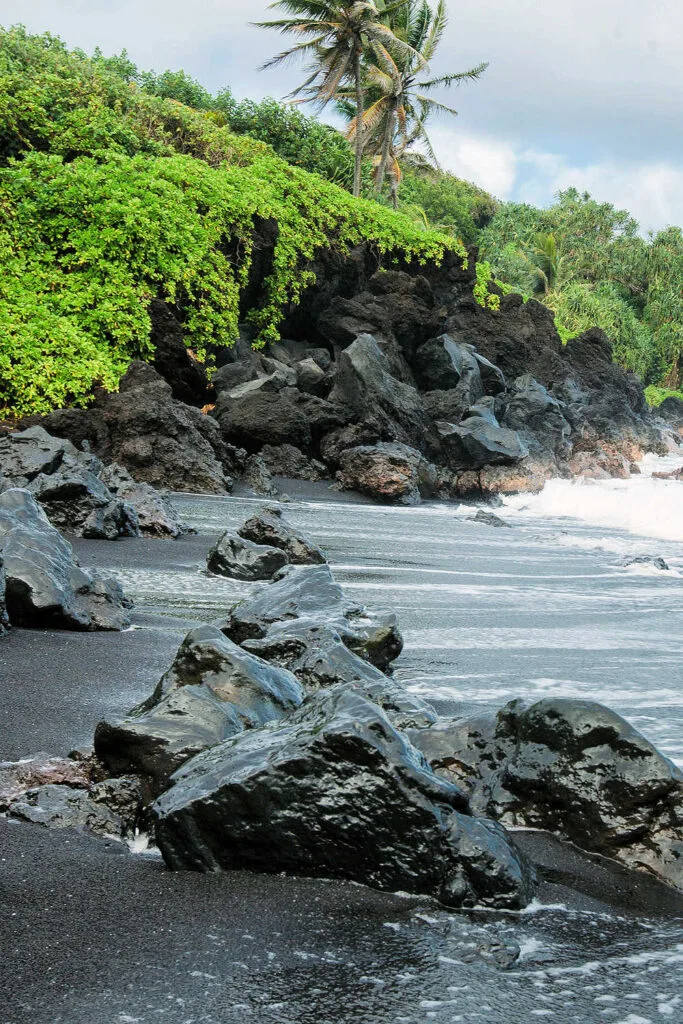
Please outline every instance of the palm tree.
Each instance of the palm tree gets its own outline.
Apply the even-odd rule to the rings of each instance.
[[[360,130],[370,145],[374,145],[376,169],[375,176],[377,191],[381,191],[388,170],[390,175],[394,197],[400,177],[399,161],[409,148],[419,141],[432,159],[437,162],[425,126],[431,113],[442,111],[457,116],[457,111],[428,95],[434,89],[458,85],[464,81],[478,79],[489,64],[482,63],[466,71],[424,79],[425,69],[436,53],[448,23],[445,0],[439,0],[434,9],[427,0],[414,0],[407,4],[384,11],[383,15],[396,38],[405,43],[406,47],[389,49],[379,40],[374,41],[370,52],[365,79],[371,102],[363,113]],[[347,134],[352,141],[358,134],[358,119],[353,118]]]
[[[291,95],[304,94],[304,101],[312,100],[322,107],[336,97],[342,83],[352,81],[357,115],[361,115],[364,108],[364,90],[362,64],[365,48],[380,45],[387,53],[391,50],[409,51],[409,46],[396,38],[391,28],[380,20],[380,10],[372,0],[276,0],[269,8],[286,12],[290,16],[278,20],[256,23],[259,27],[274,28],[285,34],[293,34],[301,40],[263,64],[264,69],[297,57],[312,57],[309,76]],[[362,131],[355,135],[355,158],[353,195],[360,196],[362,161],[365,139]],[[408,4],[411,0],[400,0],[395,4],[381,11],[385,14]]]

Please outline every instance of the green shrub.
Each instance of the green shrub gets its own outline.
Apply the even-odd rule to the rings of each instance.
[[[649,385],[645,390],[645,396],[648,403],[652,408],[656,408],[660,406],[665,399],[669,398],[675,398],[683,402],[683,391],[675,390],[660,387],[653,385]]]

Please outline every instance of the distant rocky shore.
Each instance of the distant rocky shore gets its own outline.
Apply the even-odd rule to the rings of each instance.
[[[655,415],[647,406],[639,379],[614,364],[609,340],[596,328],[562,346],[549,308],[516,295],[501,296],[499,311],[481,307],[473,296],[475,253],[464,271],[458,258],[449,255],[442,266],[375,271],[371,251],[362,246],[349,257],[326,253],[315,265],[317,279],[283,326],[283,341],[254,352],[247,328],[234,348],[215,351],[218,367],[210,379],[184,346],[181,324],[164,302],[152,302],[154,364],[132,363],[116,394],[98,393],[89,409],[65,409],[24,421],[23,426],[39,426],[108,464],[115,462],[137,482],[169,490],[226,493],[237,478],[256,494],[275,495],[277,476],[330,482],[331,487],[352,489],[380,501],[414,503],[422,498],[493,499],[499,494],[539,490],[550,476],[629,477],[646,451],[661,453],[682,443],[683,403],[669,398]],[[268,272],[267,242],[246,296],[257,307],[261,280]]]

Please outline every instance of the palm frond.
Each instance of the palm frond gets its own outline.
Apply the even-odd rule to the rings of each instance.
[[[481,75],[489,66],[489,62],[483,62],[475,67],[464,72],[443,75],[430,80],[418,83],[419,88],[428,90],[437,87],[442,86],[447,88],[454,84],[459,84],[464,81],[469,80],[477,80]]]

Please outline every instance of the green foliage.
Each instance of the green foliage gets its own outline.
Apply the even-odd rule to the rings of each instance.
[[[627,369],[638,373],[646,382],[663,380],[673,387],[679,385],[683,347],[683,235],[679,228],[670,228],[646,242],[638,233],[638,224],[627,212],[572,189],[559,193],[556,203],[544,210],[521,204],[503,204],[479,237],[481,258],[489,260],[497,277],[521,291],[537,294],[555,310],[558,329],[564,341],[591,326],[600,326],[612,340],[616,359]]]
[[[489,286],[493,281],[493,275],[490,263],[486,261],[478,261],[475,266],[476,282],[473,289],[473,293],[476,300],[482,307],[494,310],[500,310],[500,298],[498,294],[489,291]]]
[[[490,195],[478,187],[451,174],[434,171],[424,173],[408,170],[403,175],[398,209],[408,206],[418,206],[423,210],[428,222],[439,230],[454,234],[468,244],[473,244],[476,240],[480,229],[493,217],[498,205]]]
[[[657,408],[668,398],[676,398],[683,403],[683,391],[664,388],[653,385],[649,385],[645,390],[645,396],[648,403],[652,408]]]
[[[249,272],[255,218],[276,219],[279,231],[261,307],[251,313],[259,344],[276,337],[284,312],[314,280],[311,264],[319,249],[332,246],[343,252],[367,239],[382,259],[440,260],[447,249],[466,254],[459,242],[423,228],[371,201],[355,199],[337,185],[287,163],[261,142],[231,133],[214,111],[198,112],[124,80],[133,73],[124,63],[112,68],[67,52],[59,41],[14,30],[0,35],[0,96],[4,90],[8,114],[0,123],[6,145],[0,183],[0,409],[14,414],[42,411],[61,404],[85,402],[95,382],[113,390],[130,357],[150,355],[148,304],[156,294],[171,302],[183,321],[187,343],[201,353],[207,344],[229,344],[236,338],[240,293]]]

